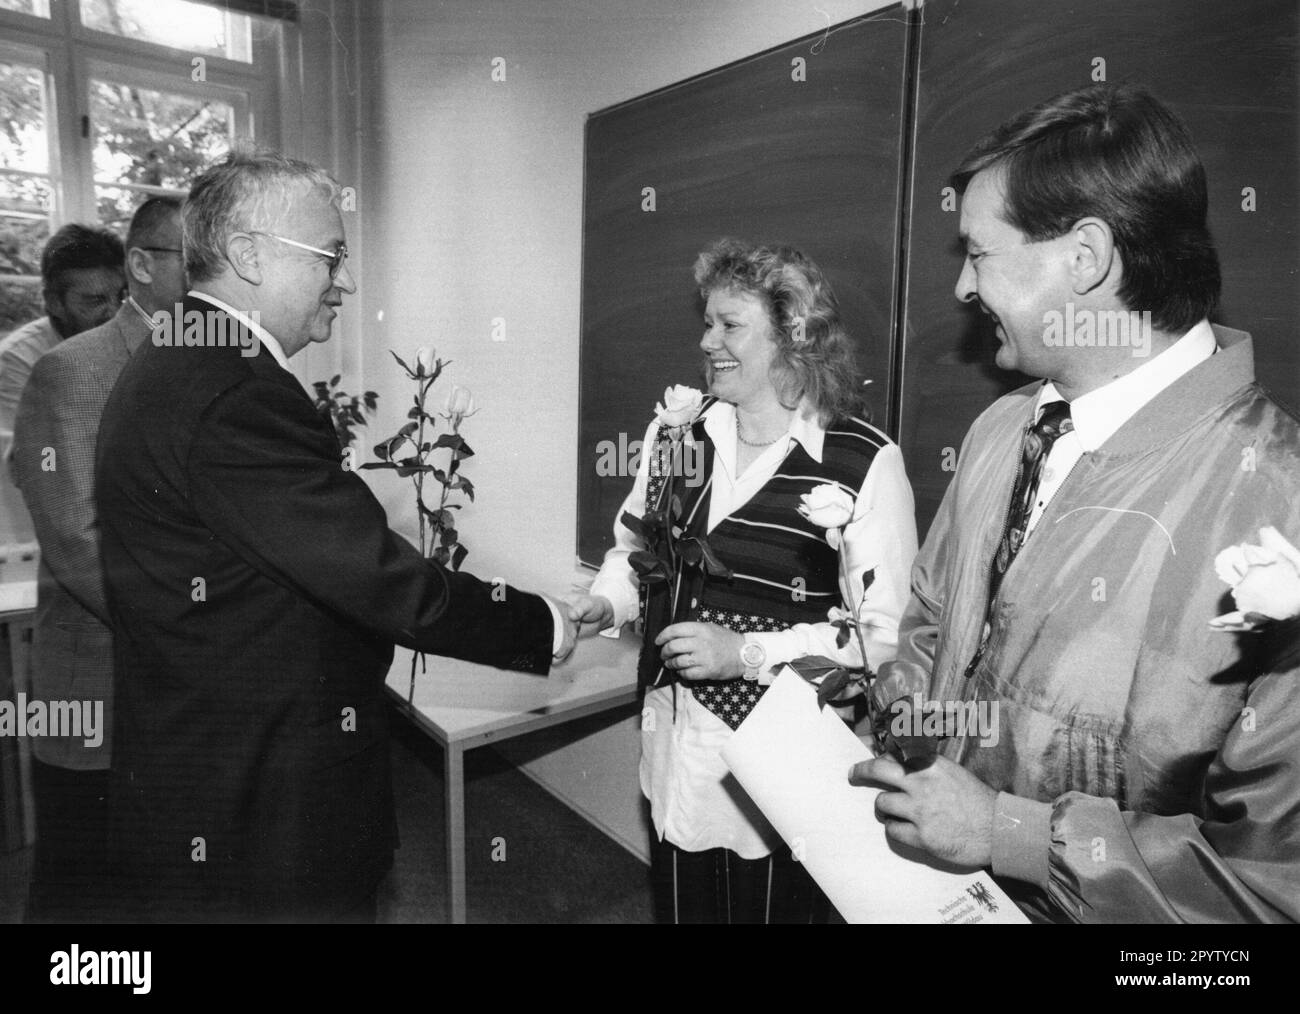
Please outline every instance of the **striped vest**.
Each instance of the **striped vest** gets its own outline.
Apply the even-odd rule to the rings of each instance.
[[[825,540],[825,530],[804,518],[797,510],[803,496],[822,483],[835,483],[855,501],[877,451],[888,442],[884,435],[858,418],[836,419],[826,431],[820,464],[796,441],[774,475],[751,498],[707,533],[708,544],[733,573],[729,580],[707,577],[692,568],[681,586],[676,617],[671,615],[671,588],[662,584],[642,588],[643,647],[640,670],[642,686],[660,686],[676,680],[676,672],[662,667],[654,639],[668,623],[692,620],[711,622],[740,633],[780,631],[799,623],[826,622],[828,609],[841,604],[838,555]],[[696,699],[734,729],[754,707],[765,688],[746,680],[690,682]],[[687,535],[702,535],[707,530],[714,450],[700,420],[692,432],[703,453],[703,482],[693,489],[678,480],[673,491],[682,501]],[[647,490],[646,511],[659,509],[666,498],[667,476],[652,473]],[[661,445],[670,438],[662,425],[655,440]]]

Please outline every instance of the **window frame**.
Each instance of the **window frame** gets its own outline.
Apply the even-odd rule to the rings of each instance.
[[[50,233],[65,221],[65,203],[63,197],[65,182],[59,132],[60,93],[49,48],[38,38],[27,37],[18,33],[8,33],[0,43],[0,61],[34,67],[43,77],[42,83],[46,122],[46,177],[51,188],[50,207]]]
[[[212,97],[236,107],[236,140],[279,148],[279,106],[292,79],[286,73],[285,51],[297,44],[284,34],[297,32],[296,25],[272,21],[279,31],[252,31],[251,64],[94,30],[81,23],[79,0],[49,0],[49,18],[0,8],[0,57],[44,69],[51,194],[50,232],[70,222],[98,223],[90,117],[90,80],[97,76],[157,90]],[[193,58],[203,57],[205,81],[192,80]]]

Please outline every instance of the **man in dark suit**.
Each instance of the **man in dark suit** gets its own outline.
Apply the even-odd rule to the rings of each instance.
[[[326,342],[342,296],[353,292],[336,183],[316,167],[275,155],[234,155],[199,178],[183,208],[184,248],[192,291],[126,368],[105,410],[97,456],[97,486],[109,607],[116,635],[117,711],[111,838],[127,884],[143,907],[129,915],[149,920],[372,921],[376,887],[391,863],[396,838],[382,689],[396,643],[415,649],[542,675],[572,648],[573,634],[549,599],[509,589],[495,595],[492,586],[429,562],[388,527],[383,509],[360,477],[341,466],[338,439],[286,365],[309,342]]]
[[[37,361],[18,407],[11,469],[32,517],[41,552],[31,674],[33,700],[78,703],[94,719],[83,735],[34,737],[34,779],[39,832],[27,912],[28,921],[84,921],[113,916],[111,901],[105,906],[107,802],[111,748],[112,686],[112,635],[105,598],[94,498],[94,450],[103,407],[125,363],[149,335],[154,311],[173,306],[185,293],[178,200],[152,197],[137,210],[128,229],[126,252],[128,297],[109,322],[61,342]]]

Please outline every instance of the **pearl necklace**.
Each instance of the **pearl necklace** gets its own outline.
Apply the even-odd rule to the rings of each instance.
[[[763,442],[753,442],[745,439],[741,433],[740,422],[738,415],[735,418],[737,438],[741,443],[747,446],[757,448],[766,447],[771,445],[780,439],[780,435],[776,438]]]

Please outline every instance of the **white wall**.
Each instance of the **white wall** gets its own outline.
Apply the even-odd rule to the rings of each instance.
[[[359,264],[361,351],[358,363],[345,356],[349,379],[380,392],[380,411],[362,439],[366,449],[399,426],[412,396],[387,350],[406,356],[423,343],[436,345],[441,358],[453,360],[448,377],[473,389],[482,408],[463,431],[478,455],[464,466],[479,500],[463,512],[460,533],[471,551],[465,568],[484,578],[499,575],[522,587],[563,592],[574,577],[584,122],[589,113],[884,6],[880,0],[695,0],[484,0],[478,3],[388,0],[357,4],[363,89],[356,138],[361,151],[359,206],[364,263]],[[638,741],[633,719],[592,732],[526,764],[526,770],[634,850],[645,853],[644,832],[635,775]],[[407,485],[384,472],[373,484],[397,529],[413,535],[415,524]],[[505,318],[506,341],[491,341],[492,319]],[[505,59],[506,81],[492,81],[492,60]],[[535,742],[521,744],[512,756],[534,757]]]

